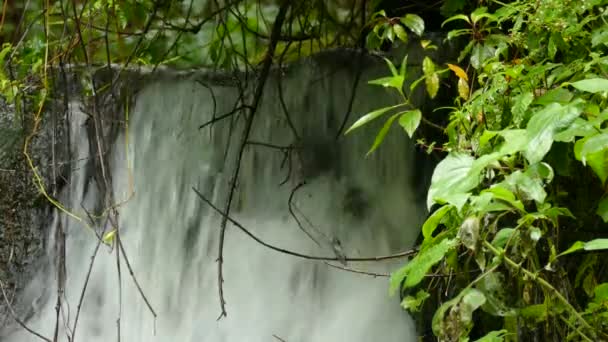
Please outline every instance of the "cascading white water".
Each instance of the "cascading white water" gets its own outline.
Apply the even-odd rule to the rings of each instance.
[[[229,224],[224,252],[224,289],[228,316],[217,321],[220,312],[217,284],[217,257],[220,216],[203,203],[191,188],[197,188],[221,208],[225,204],[244,119],[231,119],[199,131],[200,124],[232,109],[238,95],[236,88],[211,85],[213,93],[196,81],[196,75],[188,79],[157,79],[137,94],[135,109],[130,114],[128,147],[123,133],[114,143],[111,164],[115,200],[129,197],[131,173],[135,196],[119,208],[122,240],[137,279],[158,316],[155,321],[122,262],[122,280],[119,285],[115,252],[104,246],[96,257],[75,335],[75,341],[90,342],[117,341],[117,317],[121,320],[120,341],[206,342],[275,341],[299,342],[416,341],[412,320],[400,309],[398,299],[388,296],[388,278],[375,278],[331,268],[327,265],[282,254],[262,246]],[[386,255],[412,246],[425,210],[411,189],[414,164],[411,144],[395,126],[380,149],[365,159],[365,155],[379,126],[368,127],[336,141],[334,137],[349,104],[354,73],[323,62],[309,62],[289,70],[282,81],[285,102],[302,142],[298,148],[300,158],[293,154],[290,180],[280,186],[288,171],[283,151],[256,143],[286,146],[295,141],[279,101],[276,72],[269,81],[249,140],[254,143],[247,147],[231,215],[266,242],[301,253],[332,256],[331,239],[340,239],[345,254],[351,257]],[[94,236],[81,224],[60,215],[67,232],[67,283],[59,341],[68,341],[85,278],[96,243]],[[33,316],[26,325],[48,337],[53,334],[55,318],[55,277],[53,271],[46,271],[33,280],[25,294],[40,293]],[[92,208],[98,197],[93,179],[82,171],[74,172],[67,190],[70,208]],[[354,100],[351,121],[369,110],[390,104],[385,92],[366,85],[372,74],[365,72]],[[74,159],[89,157],[88,142],[83,123],[86,116],[73,107]],[[349,267],[387,273],[403,264],[404,260],[365,263],[349,263]],[[307,183],[294,196],[294,210],[306,230],[319,242],[319,246],[303,233],[289,213],[288,200],[292,189],[304,179]],[[3,341],[22,342],[39,340],[23,330],[15,330]]]

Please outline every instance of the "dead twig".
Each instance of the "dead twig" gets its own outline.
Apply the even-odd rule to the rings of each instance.
[[[9,301],[7,296],[5,292],[5,288],[4,284],[0,279],[0,288],[1,290],[7,306],[8,307],[12,317],[21,327],[33,335],[47,342],[52,342],[51,340],[38,333],[27,326],[23,321],[18,318],[12,306]]]
[[[288,9],[292,1],[284,0],[281,4],[279,11],[275,19],[271,35],[271,39],[263,65],[262,71],[254,94],[253,103],[250,109],[250,113],[244,130],[235,170],[231,180],[231,186],[225,207],[226,214],[230,212],[237,182],[240,172],[241,163],[256,113],[264,90],[264,86],[268,77],[273,60],[273,58],[281,31],[281,27],[287,15]],[[223,251],[228,214],[222,218],[220,226],[219,248],[218,255],[218,286],[221,312],[218,319],[227,316],[223,291]]]
[[[419,251],[415,248],[397,253],[388,255],[367,257],[348,257],[344,258],[319,256],[310,255],[298,252],[296,252],[272,245],[264,241],[252,233],[240,223],[227,215],[226,213],[217,207],[195,188],[193,186],[193,190],[198,196],[202,200],[226,220],[231,223],[255,241],[263,246],[278,252],[289,255],[309,260],[328,261],[339,261],[343,260],[353,262],[374,262],[408,257],[414,255]]]

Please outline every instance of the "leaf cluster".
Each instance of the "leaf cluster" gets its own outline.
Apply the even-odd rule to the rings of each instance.
[[[440,77],[456,90],[442,141],[435,141],[445,153],[433,173],[426,204],[432,213],[421,228],[422,240],[419,254],[391,276],[391,292],[401,292],[403,308],[416,312],[426,307],[432,311],[432,330],[435,338],[445,341],[605,340],[608,336],[608,303],[606,293],[608,273],[599,260],[606,257],[608,210],[607,180],[608,176],[608,56],[607,1],[519,0],[509,2],[491,1],[484,6],[469,2],[458,8],[474,7],[470,12],[458,13],[446,18],[443,25],[450,28],[445,39],[466,41],[458,58],[441,69],[428,56],[422,63],[422,77],[408,86],[404,82],[405,58],[400,71],[387,60],[392,75],[370,82],[397,92],[403,99],[402,103],[366,114],[350,128],[349,132],[393,110],[400,111],[387,119],[370,152],[378,147],[396,117],[409,136],[419,135],[417,128],[427,115],[412,106],[411,93],[424,79],[428,96],[434,99],[441,84]],[[404,21],[392,19],[392,37],[386,22],[378,23],[378,38],[402,38],[395,26]]]

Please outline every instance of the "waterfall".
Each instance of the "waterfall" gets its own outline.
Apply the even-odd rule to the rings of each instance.
[[[362,341],[416,341],[412,319],[400,308],[398,298],[388,296],[388,279],[350,272],[271,250],[256,242],[229,222],[224,247],[224,294],[228,316],[218,320],[219,312],[217,255],[221,216],[197,197],[193,187],[221,208],[225,205],[246,118],[236,114],[199,130],[200,125],[233,109],[240,93],[234,85],[215,82],[205,73],[193,72],[185,76],[149,76],[138,89],[128,119],[128,131],[123,124],[109,156],[114,201],[129,200],[118,207],[121,238],[138,284],[158,316],[154,318],[130,275],[123,257],[119,283],[115,250],[103,244],[94,261],[75,334],[75,341],[90,342],[124,341],[229,342],[285,341],[289,342]],[[387,255],[412,247],[425,213],[421,197],[416,191],[414,147],[399,126],[393,126],[379,150],[364,157],[383,121],[336,139],[337,132],[348,109],[356,76],[352,67],[354,56],[339,59],[312,59],[284,70],[271,72],[246,148],[230,216],[266,243],[303,254],[333,257],[336,239],[347,257]],[[60,221],[67,232],[67,283],[60,321],[59,341],[68,341],[78,307],[78,303],[97,241],[91,231],[77,221],[57,212],[53,222],[49,222],[49,247]],[[72,159],[84,160],[73,174],[61,197],[69,208],[86,217],[82,207],[94,212],[100,196],[95,180],[86,171],[86,159],[91,157],[84,115],[75,101],[71,106]],[[55,327],[56,277],[52,267],[45,268],[31,281],[23,296],[32,300],[32,313],[25,324],[45,336],[52,336]],[[368,86],[367,81],[387,72],[383,63],[367,63],[353,100],[349,124],[368,111],[395,103],[385,90]],[[375,262],[348,262],[347,268],[387,274],[405,263],[404,259]],[[3,342],[41,341],[17,326],[4,334]],[[281,96],[292,122],[287,121]],[[119,340],[116,318],[121,322]],[[48,260],[55,258],[50,246]]]

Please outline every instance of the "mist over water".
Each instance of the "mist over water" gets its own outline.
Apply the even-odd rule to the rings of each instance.
[[[375,278],[331,268],[324,264],[278,253],[258,244],[229,223],[224,248],[224,292],[228,316],[216,321],[220,313],[217,279],[218,234],[221,218],[195,195],[193,186],[221,208],[226,202],[245,119],[235,116],[199,131],[199,125],[232,109],[239,93],[234,87],[209,84],[211,92],[196,75],[188,79],[159,79],[146,85],[136,96],[136,104],[129,116],[129,133],[123,131],[114,143],[110,160],[115,201],[127,199],[133,187],[135,195],[118,209],[122,241],[135,275],[158,316],[155,320],[135,286],[123,259],[119,283],[115,251],[103,245],[95,260],[75,334],[75,341],[90,342],[118,341],[117,320],[120,316],[120,341],[206,342],[277,341],[273,334],[288,342],[322,342],[416,341],[413,322],[399,306],[399,299],[388,295],[388,278]],[[331,241],[338,238],[346,255],[360,257],[390,254],[413,246],[425,209],[412,189],[414,164],[413,146],[395,126],[380,149],[365,159],[379,126],[374,125],[335,140],[337,130],[348,108],[355,73],[313,62],[289,70],[282,81],[284,101],[302,142],[289,158],[278,146],[287,146],[296,141],[278,97],[276,74],[269,81],[247,147],[231,215],[244,226],[269,244],[306,254],[334,256]],[[59,215],[49,225],[50,247],[59,219],[67,231],[67,282],[59,341],[68,341],[87,271],[97,242],[93,234],[75,220]],[[23,298],[32,298],[34,315],[26,322],[33,330],[52,337],[55,319],[56,281],[53,268],[41,271],[28,288]],[[94,209],[99,195],[95,181],[82,168],[73,174],[62,198],[72,207]],[[355,98],[350,123],[369,110],[391,104],[385,91],[367,86],[370,74],[364,73]],[[73,159],[89,158],[89,145],[84,125],[86,117],[73,103],[72,112]],[[349,267],[388,274],[404,263],[404,259],[379,263],[348,263]],[[307,182],[294,195],[292,210],[317,244],[304,233],[290,214],[288,200],[294,187],[303,181]],[[2,341],[24,342],[40,340],[24,331],[15,330]]]

